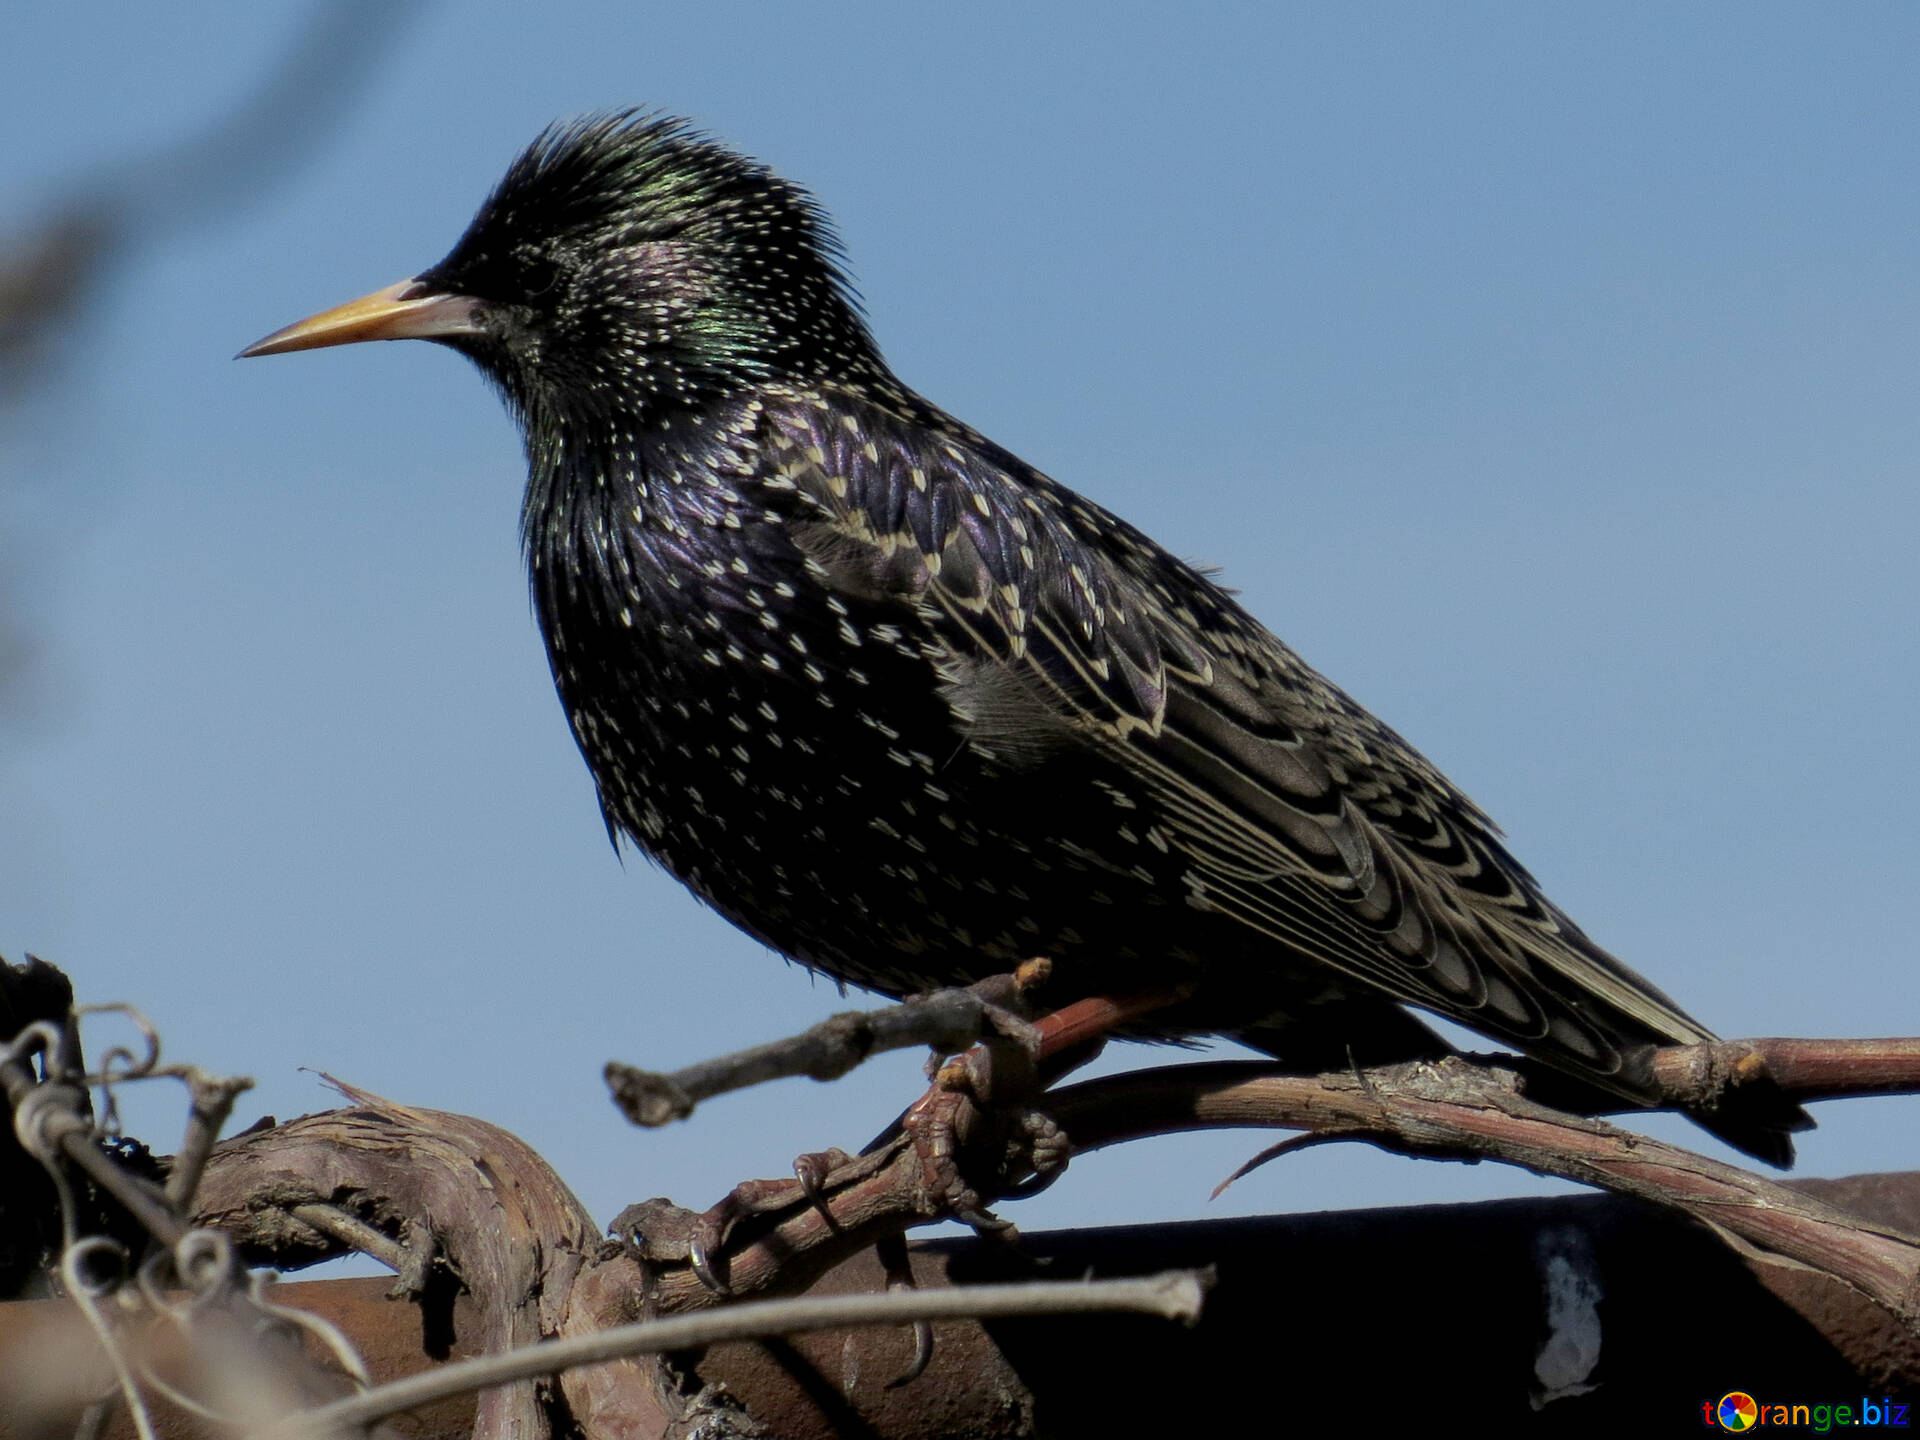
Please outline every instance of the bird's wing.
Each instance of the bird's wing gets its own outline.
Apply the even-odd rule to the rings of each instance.
[[[829,583],[868,599],[891,596],[943,621],[963,664],[1015,682],[1027,702],[994,707],[1005,725],[1067,724],[1098,745],[1149,794],[1173,844],[1190,856],[1190,903],[1234,918],[1377,989],[1604,1077],[1618,1074],[1633,1046],[1711,1037],[1653,986],[1588,940],[1503,848],[1491,821],[1407,743],[1294,655],[1217,587],[1134,529],[937,412],[901,414],[838,397],[829,405],[803,401],[771,419],[766,436],[780,479],[807,506],[800,537]]]

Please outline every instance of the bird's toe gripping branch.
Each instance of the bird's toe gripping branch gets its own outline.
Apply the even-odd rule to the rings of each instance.
[[[928,1205],[982,1233],[1013,1239],[1015,1228],[988,1208],[983,1193],[1018,1199],[1040,1192],[1059,1177],[1071,1154],[1071,1142],[1058,1125],[1026,1104],[1062,1076],[1097,1056],[1109,1034],[1138,1017],[1160,1010],[1183,997],[1183,991],[1171,989],[1120,996],[1089,997],[1044,1015],[1016,1035],[991,1035],[970,1049],[937,1063],[929,1090],[875,1144],[900,1134],[916,1151]],[[1023,993],[1031,993],[1046,976],[1023,969]]]

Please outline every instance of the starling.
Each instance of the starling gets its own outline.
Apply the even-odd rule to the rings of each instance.
[[[1446,1054],[1449,1047],[1404,1006],[1456,1020],[1550,1064],[1584,1093],[1651,1102],[1650,1048],[1714,1038],[1655,987],[1588,939],[1506,850],[1492,821],[1401,737],[1314,671],[1206,576],[903,386],[881,357],[848,282],[828,220],[809,193],[676,119],[626,111],[551,128],[518,158],[447,257],[415,278],[288,327],[242,353],[258,355],[372,339],[429,338],[466,354],[499,390],[522,428],[530,471],[521,520],[534,605],[561,700],[616,845],[626,837],[736,925],[807,968],[892,996],[976,980],[1045,955],[1062,998],[1174,990],[1181,997],[1133,1027],[1143,1039],[1226,1033],[1306,1070]],[[1737,1147],[1784,1166],[1808,1117],[1761,1078],[1694,1117]]]

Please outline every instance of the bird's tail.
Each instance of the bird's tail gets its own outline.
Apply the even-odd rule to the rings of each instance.
[[[1765,1069],[1756,1064],[1749,1068],[1736,1068],[1732,1074],[1724,1076],[1700,1102],[1682,1107],[1689,1119],[1730,1146],[1754,1158],[1781,1169],[1791,1169],[1795,1159],[1794,1134],[1814,1129],[1816,1122],[1804,1108],[1785,1093]]]
[[[1765,1103],[1750,1103],[1744,1097],[1730,1105],[1724,1103],[1711,1112],[1695,1110],[1687,1112],[1691,1120],[1732,1147],[1779,1169],[1790,1169],[1796,1160],[1792,1134],[1815,1128],[1813,1117],[1768,1082],[1771,1097],[1755,1097],[1756,1102],[1764,1098]]]

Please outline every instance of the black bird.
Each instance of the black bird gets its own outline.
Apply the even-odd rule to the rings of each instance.
[[[1062,998],[1180,988],[1183,998],[1134,1027],[1146,1038],[1228,1033],[1305,1069],[1444,1054],[1449,1047],[1402,1006],[1440,1014],[1509,1043],[1613,1097],[1650,1101],[1649,1048],[1713,1038],[1661,992],[1588,939],[1506,851],[1491,820],[1397,734],[1306,665],[1218,586],[1115,516],[1048,478],[905,387],[882,360],[848,284],[826,216],[807,192],[675,119],[627,112],[551,128],[518,158],[447,258],[411,280],[281,330],[242,353],[257,355],[371,339],[430,338],[465,353],[498,388],[523,429],[530,475],[521,518],[533,598],[558,690],[615,843],[626,836],[727,918],[774,949],[832,977],[893,996],[977,979],[1046,955]],[[1694,1118],[1742,1149],[1783,1166],[1809,1117],[1761,1078]]]

